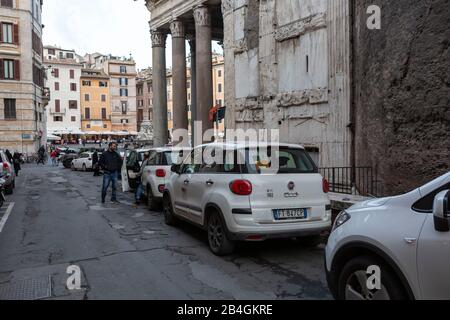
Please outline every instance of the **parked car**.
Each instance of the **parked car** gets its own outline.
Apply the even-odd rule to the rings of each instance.
[[[149,163],[144,170],[142,177],[142,182],[145,187],[144,189],[146,193],[147,203],[150,210],[156,209],[162,202],[164,190],[166,185],[173,173],[171,169],[172,164],[176,163],[180,163],[192,152],[191,148],[159,148],[151,151],[150,154]]]
[[[166,223],[173,226],[179,219],[187,221],[207,230],[210,249],[217,255],[226,255],[233,252],[236,241],[261,241],[272,238],[285,238],[304,237],[304,243],[319,244],[321,233],[331,228],[331,207],[328,195],[329,189],[328,182],[318,173],[318,169],[304,148],[298,145],[281,144],[277,152],[275,148],[272,157],[279,165],[272,174],[267,174],[264,169],[271,168],[271,162],[263,161],[256,151],[257,145],[247,145],[239,143],[216,143],[196,148],[181,166],[175,164],[172,168],[174,173],[166,184],[163,198],[164,214]],[[230,153],[234,154],[234,162],[227,161],[223,164],[202,160],[201,164],[196,164],[195,158],[206,148],[213,148],[213,153],[223,159]],[[274,149],[274,145],[266,145],[270,149]],[[245,159],[245,161],[236,161],[236,159]]]
[[[6,183],[6,179],[5,181],[1,176],[0,174],[0,208],[1,208],[6,200],[4,193],[4,184]]]
[[[145,168],[142,177],[142,181],[147,198],[147,202],[150,209],[155,210],[162,201],[162,200],[166,182],[167,182],[172,174],[171,167],[173,163],[181,163],[186,156],[190,154],[191,150],[190,148],[171,148],[165,147],[163,148],[145,148],[136,150],[138,157],[139,164],[141,165],[143,161],[144,155],[147,151],[150,155],[148,164]],[[136,184],[134,175],[130,170],[126,170],[126,166],[127,158],[125,158],[122,170],[122,177],[126,177],[122,183],[123,185],[127,184],[129,186],[125,189],[134,189]],[[130,152],[126,152],[126,156],[129,157]]]
[[[0,150],[0,161],[2,177],[5,181],[4,186],[5,193],[8,195],[13,194],[13,193],[15,186],[15,173],[14,168],[12,163],[10,163],[8,158],[3,150]]]
[[[88,171],[93,169],[93,165],[92,158],[93,152],[85,152],[80,154],[79,158],[73,160],[71,165],[71,169],[75,171],[78,170]]]
[[[401,299],[450,299],[450,245],[450,172],[429,183],[404,195],[367,201],[342,212],[337,218],[326,248],[326,264],[328,284],[335,298],[352,300]],[[372,276],[368,270],[372,265],[379,269],[379,287],[373,288],[367,286],[367,280]]]

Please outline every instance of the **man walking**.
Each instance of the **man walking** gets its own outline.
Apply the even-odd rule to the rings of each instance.
[[[108,150],[103,153],[100,158],[99,165],[104,171],[102,191],[102,203],[105,203],[106,194],[110,184],[112,184],[112,196],[111,201],[114,203],[118,203],[117,198],[117,186],[118,176],[122,166],[122,160],[120,156],[117,152],[117,143],[113,142],[109,144]]]
[[[38,160],[37,164],[39,165],[41,162],[44,166],[45,164],[45,150],[44,146],[41,146],[38,151]]]

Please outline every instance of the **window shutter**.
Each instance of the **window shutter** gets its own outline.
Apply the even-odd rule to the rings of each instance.
[[[13,40],[14,44],[18,45],[19,43],[19,26],[18,24],[14,24],[13,27]]]
[[[3,23],[0,22],[0,44],[3,40]]]
[[[20,61],[18,60],[14,60],[14,80],[20,80]]]
[[[3,59],[0,59],[0,79],[4,79],[4,69],[3,71],[4,67],[4,63]]]

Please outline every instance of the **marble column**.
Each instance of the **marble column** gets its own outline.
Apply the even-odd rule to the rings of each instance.
[[[186,64],[186,49],[185,28],[183,22],[180,20],[174,20],[170,25],[172,40],[172,61],[173,83],[173,129],[188,129],[187,85]]]
[[[191,72],[191,129],[192,140],[191,142],[193,147],[195,145],[194,140],[195,135],[194,132],[194,124],[196,120],[197,122],[197,94],[196,75],[196,52],[195,37],[192,37],[189,41],[190,50],[191,56],[191,66],[190,64]]]
[[[206,6],[199,6],[194,9],[194,13],[196,34],[196,66],[197,118],[198,121],[202,121],[202,126],[203,132],[209,129],[213,128],[213,122],[209,121],[209,112],[213,105],[213,90],[212,67],[212,39],[211,16],[209,10]]]
[[[166,65],[166,60],[165,51],[167,34],[160,31],[152,31],[151,30],[153,63],[152,73],[153,83],[153,107],[154,139],[154,146],[158,147],[166,145],[168,142],[168,127],[167,94]]]

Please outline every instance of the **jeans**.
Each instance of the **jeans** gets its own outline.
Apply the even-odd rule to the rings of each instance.
[[[106,172],[106,170],[103,177],[102,198],[102,202],[104,202],[106,197],[107,191],[109,187],[109,186],[112,182],[112,196],[111,201],[117,201],[117,190],[118,172]]]
[[[143,189],[143,185],[141,181],[137,181],[136,183],[137,185],[136,184],[135,198],[136,202],[138,202],[140,201],[144,190]]]

